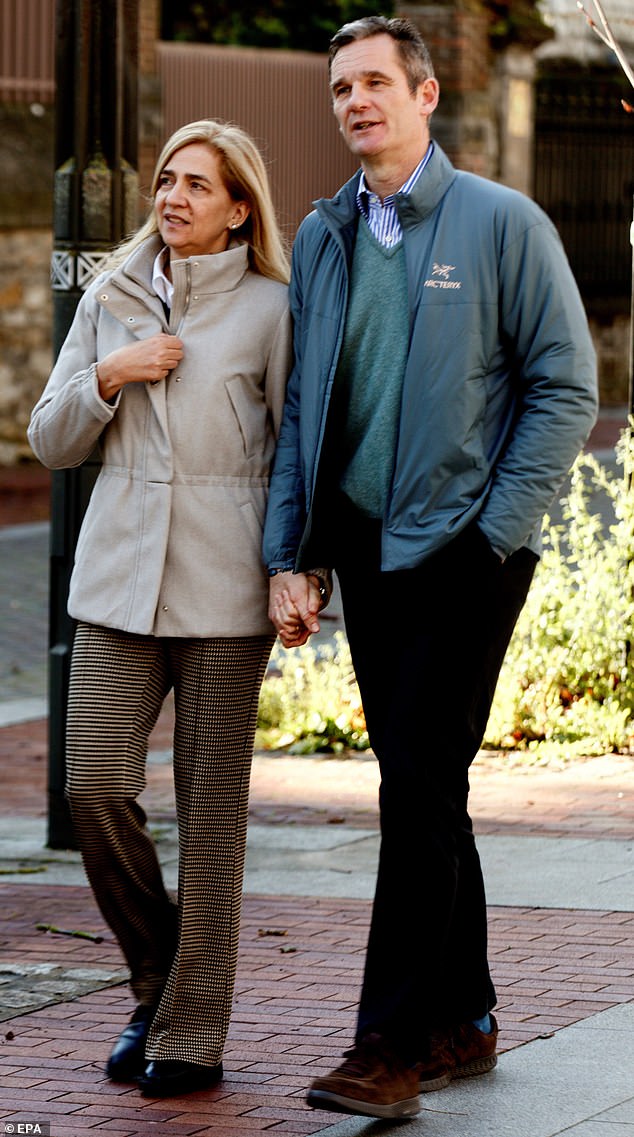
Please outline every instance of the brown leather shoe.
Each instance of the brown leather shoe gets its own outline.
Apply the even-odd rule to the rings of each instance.
[[[415,1117],[420,1111],[419,1092],[419,1067],[407,1067],[391,1050],[379,1035],[370,1034],[344,1055],[346,1060],[330,1074],[315,1079],[308,1090],[307,1101],[312,1107],[379,1118]]]
[[[419,1066],[420,1080],[420,1092],[431,1092],[446,1087],[453,1078],[464,1078],[483,1074],[493,1069],[497,1063],[496,1049],[498,1034],[498,1023],[491,1014],[492,1031],[486,1035],[471,1023],[462,1024],[450,1032],[432,1036],[432,1048],[431,1059]]]

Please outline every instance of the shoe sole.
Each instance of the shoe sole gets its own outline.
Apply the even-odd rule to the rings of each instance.
[[[349,1114],[356,1114],[383,1119],[393,1119],[418,1116],[420,1110],[420,1103],[418,1097],[402,1100],[394,1103],[382,1105],[362,1101],[326,1091],[312,1090],[307,1094],[307,1102],[311,1107]]]
[[[152,1098],[175,1098],[180,1096],[214,1088],[218,1085],[219,1079],[212,1081],[187,1081],[178,1086],[155,1086],[146,1084],[137,1079],[137,1083],[143,1097]]]
[[[143,1075],[147,1062],[142,1052],[136,1060],[129,1060],[126,1062],[108,1062],[105,1069],[106,1076],[112,1081],[118,1083],[128,1083],[135,1082],[142,1073]]]
[[[488,1056],[477,1059],[455,1068],[453,1072],[442,1075],[434,1079],[422,1081],[420,1085],[420,1093],[426,1093],[433,1092],[446,1088],[453,1079],[466,1078],[482,1075],[494,1069],[497,1064],[497,1054]]]
[[[147,1079],[142,1075],[137,1077],[136,1081],[143,1097],[158,1098],[175,1097],[217,1087],[223,1078],[223,1071],[222,1066],[208,1075],[195,1075],[187,1077],[182,1077],[179,1084],[175,1078],[171,1085],[168,1079],[152,1081]]]
[[[494,1054],[474,1060],[461,1066],[456,1067],[452,1077],[459,1078],[463,1078],[480,1075],[488,1072],[494,1068],[497,1064],[497,1056],[494,1052]]]
[[[136,1080],[141,1092],[142,1096],[152,1098],[176,1097],[217,1087],[222,1078],[218,1077],[210,1080],[193,1079],[183,1080],[180,1084],[170,1085],[165,1084],[155,1085],[145,1082],[140,1078]]]
[[[427,1093],[437,1091],[446,1088],[450,1083],[453,1077],[448,1073],[433,1079],[427,1079],[420,1082],[420,1093]]]
[[[107,1067],[105,1072],[108,1079],[114,1083],[129,1084],[135,1083],[143,1073],[146,1064],[144,1060],[140,1065],[124,1069],[117,1069],[113,1070]]]

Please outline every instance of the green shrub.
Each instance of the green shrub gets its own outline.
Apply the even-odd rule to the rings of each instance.
[[[318,752],[338,753],[347,749],[364,750],[369,744],[359,693],[354,674],[348,642],[343,632],[337,631],[333,643],[314,648],[309,644],[287,652],[277,643],[261,694],[258,721],[258,745],[286,749],[295,754]]]
[[[545,519],[543,554],[503,665],[483,744],[485,748],[519,752],[535,762],[629,750],[634,737],[634,673],[631,642],[634,638],[634,445],[625,431],[616,450],[622,473],[612,474],[588,453],[576,461],[562,505],[562,524]],[[278,646],[260,699],[259,744],[290,748],[291,752],[335,751],[367,748],[368,738],[346,638],[340,631],[333,647],[304,647],[288,653]],[[425,723],[412,720],[412,732],[424,731]],[[603,518],[596,508],[597,494],[604,500]]]
[[[558,755],[595,754],[629,748],[634,695],[630,640],[634,614],[634,494],[631,487],[632,445],[625,434],[616,451],[624,473],[612,475],[590,454],[581,455],[573,468],[569,491],[562,501],[564,523],[556,525],[546,518],[543,555],[504,662],[484,742],[490,748],[523,748],[539,760]],[[604,520],[591,504],[596,494],[604,496]]]

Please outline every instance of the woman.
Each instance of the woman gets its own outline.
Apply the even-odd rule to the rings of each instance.
[[[288,266],[274,216],[264,162],[250,137],[233,125],[204,120],[180,128],[165,145],[153,179],[153,206],[145,224],[115,255],[112,265],[86,292],[29,427],[29,440],[38,458],[51,469],[78,466],[99,443],[103,464],[79,535],[68,612],[78,622],[72,658],[67,731],[68,798],[85,868],[101,909],[125,954],[138,1007],[110,1056],[106,1072],[115,1081],[137,1080],[146,1095],[170,1095],[212,1085],[220,1080],[236,967],[250,772],[259,691],[275,636],[267,614],[267,576],[261,561],[260,544],[269,473],[290,362],[290,326],[287,305]],[[179,839],[178,906],[168,897],[138,795],[144,787],[148,737],[171,688],[175,699],[174,771]]]

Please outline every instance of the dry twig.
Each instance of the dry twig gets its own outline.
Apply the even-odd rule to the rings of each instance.
[[[593,5],[599,20],[599,25],[586,9],[581,0],[577,0],[577,8],[582,12],[591,28],[601,41],[612,50],[632,87],[634,88],[634,71],[630,65],[623,50],[614,36],[600,0],[593,0]],[[634,113],[634,107],[623,99],[622,104],[625,110],[630,113]]]

